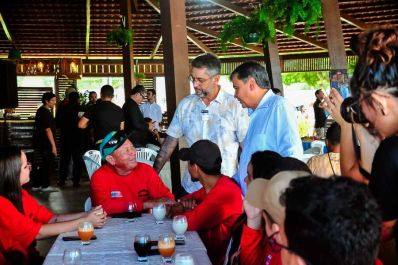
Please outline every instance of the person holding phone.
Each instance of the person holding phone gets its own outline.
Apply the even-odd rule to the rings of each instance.
[[[62,233],[76,230],[81,222],[87,221],[92,223],[96,227],[102,227],[106,223],[107,215],[100,205],[89,212],[85,212],[70,214],[55,214],[39,204],[22,186],[30,181],[29,176],[31,169],[31,165],[27,160],[26,154],[17,147],[1,147],[0,151],[0,249],[6,261],[12,264],[41,264],[43,257],[40,257],[35,248],[35,240],[55,236]]]

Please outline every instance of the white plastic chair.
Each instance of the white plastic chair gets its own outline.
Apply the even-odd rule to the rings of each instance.
[[[89,178],[91,179],[91,177],[95,171],[101,167],[101,155],[99,151],[97,150],[89,150],[83,155],[83,159],[85,163]]]
[[[146,148],[147,148],[151,149],[157,152],[160,150],[160,147],[156,145],[148,143],[146,146]]]
[[[321,154],[321,148],[317,146],[313,147],[312,147],[304,151],[304,154],[310,154],[317,155]]]
[[[136,151],[136,157],[138,162],[145,163],[151,166],[153,166],[155,159],[157,155],[157,152],[151,149],[147,148],[137,148]]]
[[[92,208],[92,202],[90,197],[89,197],[85,200],[84,207],[84,211],[87,212],[91,210]]]
[[[315,140],[316,141],[312,141],[311,144],[311,148],[317,147],[320,148],[320,153],[318,154],[324,154],[324,147],[326,146],[325,141]]]

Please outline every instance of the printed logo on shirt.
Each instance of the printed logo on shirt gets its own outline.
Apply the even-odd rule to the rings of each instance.
[[[148,190],[147,189],[143,189],[138,191],[138,196],[142,201],[146,201],[150,199],[150,194]]]
[[[121,192],[122,191],[111,191],[111,198],[122,198],[123,196]]]

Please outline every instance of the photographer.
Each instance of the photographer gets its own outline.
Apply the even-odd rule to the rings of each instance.
[[[359,35],[358,40],[359,61],[356,66],[351,82],[351,93],[356,100],[352,105],[348,106],[350,110],[358,110],[353,115],[365,119],[359,120],[363,123],[368,124],[367,130],[378,138],[382,140],[375,153],[371,169],[371,177],[369,181],[369,187],[376,198],[381,207],[383,217],[382,238],[385,240],[395,237],[397,243],[398,233],[396,226],[398,215],[398,102],[398,29],[385,27],[371,30]],[[330,108],[339,104],[337,96],[334,91],[328,103]],[[358,114],[363,113],[363,117]],[[368,145],[367,141],[364,147]]]

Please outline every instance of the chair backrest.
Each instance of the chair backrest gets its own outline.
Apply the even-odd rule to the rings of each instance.
[[[145,163],[151,166],[153,166],[155,159],[157,155],[157,152],[151,149],[147,148],[137,148],[136,151],[136,157],[138,162]]]
[[[146,146],[146,148],[151,149],[157,152],[160,150],[160,147],[156,145],[148,143]]]
[[[85,163],[89,178],[91,179],[91,177],[95,171],[101,167],[101,155],[99,151],[97,150],[89,150],[83,155],[83,159]]]
[[[84,207],[84,211],[87,212],[91,210],[92,208],[92,202],[90,197],[89,197],[85,200]]]
[[[326,146],[325,141],[315,140],[316,141],[312,141],[311,144],[311,148],[315,147],[319,147],[320,149],[320,153],[318,154],[323,154],[324,152],[324,147]]]
[[[314,147],[312,147],[304,151],[304,154],[310,154],[317,155],[321,154],[321,148],[316,146]]]

